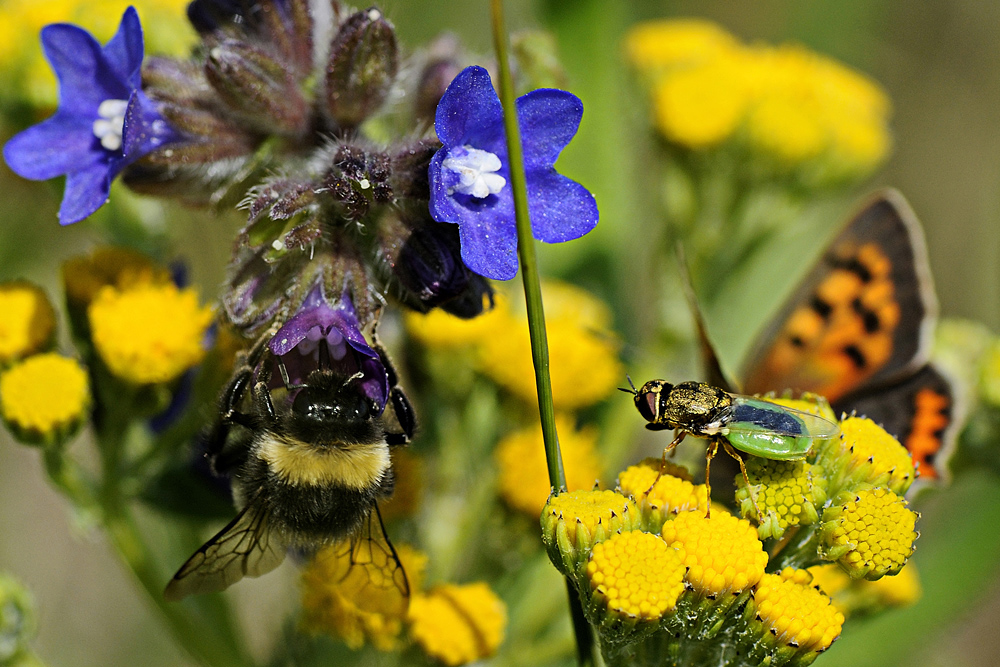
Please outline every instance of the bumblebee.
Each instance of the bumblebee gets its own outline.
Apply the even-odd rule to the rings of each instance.
[[[751,488],[744,463],[736,450],[773,460],[799,460],[809,456],[814,440],[834,437],[840,430],[836,424],[824,418],[758,398],[733,394],[705,383],[689,381],[675,385],[659,379],[649,380],[638,391],[628,377],[630,389],[619,388],[633,395],[637,410],[647,421],[646,428],[650,430],[676,429],[678,435],[664,448],[663,459],[688,435],[708,438],[705,484],[709,484],[710,463],[720,446],[739,463],[747,487]]]
[[[230,475],[238,515],[188,559],[165,588],[165,598],[175,601],[191,594],[221,591],[246,576],[257,577],[277,568],[292,547],[309,552],[332,543],[353,565],[371,569],[371,585],[398,590],[400,604],[405,606],[409,590],[405,574],[382,524],[376,502],[390,497],[395,483],[389,449],[408,442],[416,428],[412,408],[397,384],[396,374],[377,340],[370,349],[378,358],[356,359],[342,341],[337,348],[321,336],[309,357],[291,353],[284,358],[271,351],[272,332],[255,344],[220,396],[220,415],[208,437],[208,455],[216,473]],[[365,383],[372,368],[385,373],[386,394],[378,401]]]

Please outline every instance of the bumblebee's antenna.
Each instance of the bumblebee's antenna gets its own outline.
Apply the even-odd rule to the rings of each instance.
[[[619,387],[618,389],[623,392],[632,394],[633,396],[637,396],[638,392],[633,382],[628,374],[626,374],[626,378],[631,388],[632,389]]]
[[[360,380],[364,379],[364,373],[361,371],[359,371],[346,378],[342,385],[344,388],[353,381],[356,380]]]
[[[281,356],[275,355],[276,364],[283,383],[286,389],[290,391],[303,388],[307,385],[301,384],[293,384],[291,383],[287,368]]]

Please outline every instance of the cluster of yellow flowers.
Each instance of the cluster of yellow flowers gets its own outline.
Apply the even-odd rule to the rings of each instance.
[[[609,396],[621,381],[624,371],[617,357],[618,340],[611,331],[611,313],[606,305],[579,287],[553,281],[543,283],[553,397],[568,487],[572,489],[592,488],[603,472],[597,449],[597,433],[592,429],[577,427],[572,412],[593,405]],[[447,353],[450,372],[457,373],[456,356],[528,405],[536,405],[536,387],[526,317],[508,292],[499,292],[492,310],[472,320],[464,320],[439,310],[425,314],[408,313],[406,322],[409,333],[430,349]],[[501,495],[512,508],[537,516],[550,492],[541,428],[535,425],[510,433],[499,442],[495,450]]]
[[[855,580],[873,581],[899,573],[914,550],[916,513],[909,509],[903,496],[914,477],[914,464],[903,446],[867,418],[844,417],[839,436],[817,441],[807,461],[773,461],[750,457],[746,465],[750,486],[738,475],[736,500],[744,519],[709,501],[705,485],[694,484],[688,470],[657,458],[646,459],[619,473],[616,490],[575,491],[551,497],[541,515],[543,538],[553,564],[573,581],[588,618],[600,634],[607,664],[627,664],[627,657],[647,653],[714,662],[710,648],[729,642],[752,664],[808,665],[838,637],[845,614],[911,602],[919,589],[911,571],[898,583],[876,587],[850,583]],[[834,419],[829,406],[818,398],[814,401],[773,400]],[[827,593],[839,595],[836,604]]]
[[[53,72],[45,60],[38,41],[39,32],[44,26],[55,23],[73,23],[87,30],[104,44],[115,34],[119,18],[128,6],[135,6],[142,20],[147,53],[181,56],[195,44],[195,34],[185,17],[184,10],[189,0],[66,0],[4,0],[0,5],[0,66],[5,84],[0,94],[0,99],[14,97],[40,109],[53,108],[56,103],[56,84]]]
[[[134,387],[170,383],[205,357],[205,334],[212,319],[212,310],[198,306],[196,293],[189,289],[179,289],[170,281],[169,274],[135,251],[116,248],[101,248],[89,256],[74,258],[64,265],[63,275],[67,308],[72,330],[85,352],[94,351],[99,362],[116,379]],[[89,371],[78,361],[53,351],[56,318],[54,309],[42,289],[21,280],[0,285],[0,304],[7,316],[0,328],[0,414],[11,431],[21,442],[50,444],[65,441],[87,419],[92,400]]]
[[[408,606],[397,590],[380,585],[378,570],[351,565],[351,551],[332,547],[322,550],[311,558],[302,575],[302,627],[310,633],[327,633],[343,639],[348,646],[358,649],[367,641],[381,651],[395,651],[404,648],[403,627],[407,628],[410,642],[420,647],[427,656],[450,667],[471,663],[492,656],[504,639],[507,617],[505,604],[484,581],[464,585],[442,584],[424,590],[424,575],[428,560],[426,555],[406,545],[399,545],[396,552],[407,574],[410,596]]]
[[[651,89],[656,127],[669,141],[696,152],[734,141],[771,160],[778,169],[805,168],[817,179],[837,180],[867,175],[885,159],[892,143],[888,126],[889,98],[877,83],[838,62],[797,45],[744,44],[716,24],[699,19],[649,21],[632,28],[626,39],[626,54],[633,66],[641,73]]]

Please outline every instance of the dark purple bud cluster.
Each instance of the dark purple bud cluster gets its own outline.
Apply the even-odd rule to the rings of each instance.
[[[456,228],[430,219],[428,165],[440,146],[428,121],[451,78],[459,72],[453,43],[444,39],[414,66],[403,68],[393,26],[375,6],[351,13],[333,1],[331,14],[321,17],[308,0],[194,0],[187,13],[203,41],[189,60],[151,58],[143,68],[143,90],[157,105],[162,116],[185,138],[134,163],[124,178],[133,189],[221,207],[237,205],[247,213],[247,223],[237,238],[222,303],[230,320],[249,337],[297,313],[307,295],[305,286],[320,285],[324,294],[350,298],[362,328],[371,323],[387,295],[423,312],[437,306],[468,318],[480,313],[492,294],[488,282],[472,273],[462,261]],[[399,144],[376,143],[367,137],[367,122],[391,110],[379,133],[399,127]],[[408,108],[392,101],[405,99],[408,90],[413,96]],[[400,72],[413,72],[413,81],[405,80]]]

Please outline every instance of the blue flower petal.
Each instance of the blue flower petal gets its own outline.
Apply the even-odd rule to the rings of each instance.
[[[129,6],[124,12],[118,30],[103,50],[105,58],[118,79],[127,82],[133,88],[139,88],[141,84],[141,68],[144,52],[144,41],[142,29],[138,14],[134,7]]]
[[[483,67],[473,66],[465,69],[453,80],[440,100],[435,117],[435,129],[438,137],[445,146],[460,146],[468,144],[480,149],[496,153],[498,145],[505,152],[502,107],[487,71]]]
[[[45,180],[66,174],[94,161],[105,152],[92,131],[92,121],[61,111],[50,118],[17,134],[4,145],[3,154],[8,166],[20,176],[34,180]]]
[[[127,99],[131,91],[125,82],[119,80],[102,51],[102,47],[88,32],[77,26],[68,24],[51,24],[41,30],[42,46],[59,82],[59,111],[96,117],[96,111],[101,102],[107,99]]]
[[[568,92],[555,89],[537,89],[515,100],[525,157],[525,168],[527,172],[539,168],[547,168],[553,165],[561,152],[577,132],[583,114],[583,104],[579,98]]]
[[[58,214],[60,225],[68,225],[81,221],[95,212],[107,201],[110,189],[111,180],[118,173],[105,164],[95,163],[86,168],[67,174],[63,200]]]
[[[135,90],[129,100],[124,119],[123,134],[123,154],[128,164],[167,143],[174,143],[183,139],[183,135],[172,128],[157,111],[151,100],[140,90]]]
[[[596,226],[599,216],[595,199],[587,189],[578,183],[552,170],[529,173],[527,177],[529,207],[533,237],[545,242],[556,243],[577,239],[588,233]]]

